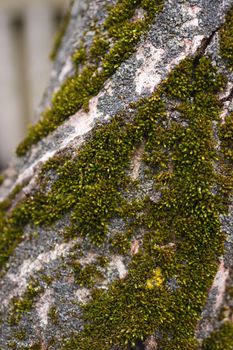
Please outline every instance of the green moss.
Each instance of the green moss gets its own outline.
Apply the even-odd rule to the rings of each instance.
[[[130,247],[130,238],[126,235],[121,233],[117,233],[119,234],[113,235],[115,236],[110,239],[111,248],[114,253],[122,254],[126,254],[129,251]]]
[[[96,261],[96,265],[100,267],[100,268],[104,268],[108,265],[109,261],[109,258],[106,256],[100,256],[98,257],[97,257]]]
[[[233,113],[226,117],[224,123],[219,122],[219,137],[221,146],[221,150],[219,153],[219,161],[221,165],[221,170],[222,168],[221,174],[218,175],[218,181],[220,196],[219,200],[222,206],[222,208],[227,207],[230,205],[229,197],[229,193],[232,193],[233,185]]]
[[[41,350],[42,349],[42,345],[38,343],[36,343],[27,347],[22,348],[22,350]]]
[[[228,13],[226,17],[226,20],[220,31],[220,53],[222,57],[226,60],[231,70],[233,69],[233,6]]]
[[[43,288],[41,287],[37,281],[33,280],[28,284],[27,289],[22,297],[14,297],[11,301],[10,315],[8,321],[11,325],[15,325],[19,323],[24,313],[29,312],[32,308],[35,302],[35,299],[43,292]]]
[[[81,287],[85,287],[90,288],[94,287],[94,285],[103,279],[103,275],[102,274],[96,265],[96,264],[93,263],[86,266],[78,271],[76,270],[76,275],[75,282]]]
[[[54,325],[58,325],[59,323],[59,312],[56,306],[51,306],[48,312],[48,316]]]
[[[98,63],[98,59],[99,61],[107,52],[109,50],[110,44],[108,40],[100,35],[96,35],[93,40],[93,42],[89,53],[91,62]]]
[[[22,328],[20,329],[16,332],[14,333],[14,337],[19,340],[26,340],[27,337],[27,333],[26,329]]]
[[[148,13],[143,20],[130,21],[137,7],[139,7],[142,1],[136,0],[118,0],[117,4],[109,10],[109,14],[102,27],[98,28],[97,33],[90,48],[86,48],[84,43],[73,56],[73,60],[76,66],[77,74],[73,77],[69,77],[63,84],[60,89],[54,96],[52,102],[52,107],[44,112],[41,119],[37,124],[30,127],[26,139],[18,146],[17,151],[18,156],[24,156],[30,147],[53,131],[69,117],[83,107],[87,108],[89,100],[99,92],[108,78],[112,75],[121,64],[125,60],[134,52],[134,48],[141,36],[148,28],[157,12],[162,9],[162,1],[153,1],[153,7],[144,5]],[[84,66],[80,73],[78,67],[80,64]],[[98,70],[101,65],[102,69]]]
[[[141,141],[142,135],[147,135],[144,160],[151,169],[151,174],[154,178],[156,188],[162,192],[161,200],[156,204],[147,199],[138,206],[139,213],[145,212],[142,216],[134,212],[134,222],[131,221],[131,228],[144,227],[147,231],[143,241],[143,250],[133,258],[128,275],[124,280],[113,283],[107,292],[94,290],[92,301],[83,308],[84,313],[85,329],[76,338],[66,342],[64,348],[75,349],[78,344],[80,350],[93,349],[108,349],[112,344],[125,348],[129,345],[134,346],[139,339],[143,340],[156,329],[163,335],[158,344],[165,349],[197,349],[194,335],[195,327],[206,298],[206,294],[217,269],[218,257],[222,254],[224,237],[220,229],[219,217],[220,209],[218,196],[213,196],[212,189],[216,179],[212,163],[218,159],[212,125],[213,120],[218,121],[220,106],[215,94],[224,86],[224,80],[210,64],[209,60],[204,57],[197,62],[188,58],[171,74],[159,92],[171,99],[179,99],[178,108],[181,120],[185,120],[188,126],[184,126],[173,120],[168,127],[163,109],[158,109],[159,101],[158,94],[137,104],[138,111],[134,121],[134,126],[137,131],[137,140]],[[178,288],[171,292],[169,280],[176,279]],[[229,151],[229,144],[223,145]],[[186,92],[180,95],[180,89]],[[132,216],[127,209],[127,214]]]
[[[210,337],[205,340],[202,345],[202,350],[232,350],[233,348],[233,324],[229,322],[226,322],[222,324],[218,330],[211,333]]]
[[[85,63],[86,63],[87,57],[87,53],[85,48],[82,44],[81,47],[77,50],[75,52],[72,57],[72,61],[73,61],[76,67],[77,68],[78,68],[80,64],[81,65]]]
[[[43,272],[40,276],[41,280],[45,282],[47,285],[51,285],[52,281],[53,281],[53,277],[47,274],[43,274]]]

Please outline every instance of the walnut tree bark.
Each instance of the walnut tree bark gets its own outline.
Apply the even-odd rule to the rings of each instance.
[[[38,122],[30,128],[28,135],[17,148],[17,155],[3,175],[0,209],[1,325],[0,348],[4,350],[12,349],[149,350],[191,349],[208,350],[233,349],[233,221],[232,213],[233,117],[233,0],[228,0],[74,0],[66,20],[61,40],[57,39],[57,49],[49,86],[37,111]]]

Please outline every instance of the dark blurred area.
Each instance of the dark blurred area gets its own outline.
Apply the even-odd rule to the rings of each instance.
[[[26,134],[28,124],[34,122],[34,112],[40,101],[48,83],[51,66],[49,55],[52,49],[55,34],[66,11],[69,4],[69,0],[0,0],[0,106],[0,170],[6,167],[16,147]]]

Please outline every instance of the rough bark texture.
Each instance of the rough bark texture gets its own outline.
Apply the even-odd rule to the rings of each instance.
[[[233,126],[233,0],[150,0],[76,0],[72,5],[67,27],[56,56],[49,87],[38,110],[38,124],[30,129],[28,138],[18,147],[18,156],[11,167],[3,175],[0,205],[1,321],[0,349],[4,350],[13,349],[74,349],[87,350],[172,349],[233,350],[233,227],[232,204]]]

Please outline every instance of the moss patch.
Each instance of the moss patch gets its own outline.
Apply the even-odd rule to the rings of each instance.
[[[53,131],[69,117],[83,107],[88,107],[88,101],[100,91],[104,83],[129,56],[133,53],[134,49],[142,34],[146,31],[156,15],[162,8],[163,0],[153,0],[153,6],[148,6],[145,1],[135,0],[118,0],[117,4],[109,9],[109,14],[102,27],[98,29],[97,33],[89,50],[83,46],[74,54],[73,59],[77,68],[77,74],[73,77],[67,79],[60,89],[54,96],[52,100],[52,107],[44,112],[41,120],[35,125],[30,127],[27,138],[17,147],[17,154],[20,156],[25,155],[31,146]],[[139,6],[144,6],[146,13],[144,18],[136,21],[131,21],[135,11]],[[85,65],[79,73],[79,64]]]
[[[93,290],[93,300],[83,307],[84,329],[77,337],[64,343],[63,349],[74,349],[78,346],[80,350],[95,349],[109,349],[113,344],[123,349],[134,347],[138,340],[142,341],[156,330],[160,335],[156,341],[162,349],[197,349],[197,344],[194,335],[194,330],[204,304],[207,293],[217,269],[218,257],[222,254],[224,237],[220,230],[219,213],[226,208],[219,200],[219,196],[213,194],[213,187],[217,180],[213,165],[218,158],[213,131],[213,122],[219,122],[220,105],[215,94],[224,86],[224,80],[211,65],[207,58],[198,59],[186,59],[173,71],[157,93],[150,98],[137,104],[137,112],[132,125],[137,133],[137,141],[146,141],[144,158],[154,182],[155,189],[161,192],[161,200],[156,204],[147,197],[138,205],[140,216],[135,208],[132,214],[127,209],[127,205],[123,206],[124,215],[130,214],[134,220],[130,222],[128,229],[136,230],[140,227],[145,232],[142,250],[132,258],[127,277],[123,280],[114,282],[106,292]],[[175,102],[180,121],[167,117],[161,104],[160,96]],[[128,132],[132,126],[126,125]]]
[[[138,341],[143,341],[157,330],[158,334],[157,339],[159,346],[165,350],[175,349],[180,350],[197,348],[194,332],[210,286],[217,270],[218,258],[223,252],[224,236],[220,229],[219,214],[226,211],[229,193],[224,187],[232,165],[229,160],[232,155],[231,123],[232,116],[226,119],[227,126],[221,126],[219,118],[221,107],[217,95],[225,85],[224,79],[211,64],[207,57],[185,59],[171,74],[153,95],[130,106],[134,113],[120,113],[111,121],[97,127],[83,148],[71,159],[54,158],[46,163],[38,180],[40,185],[30,198],[25,198],[12,212],[9,217],[4,217],[5,241],[9,238],[7,256],[12,250],[11,232],[17,229],[20,233],[16,236],[16,243],[21,236],[22,229],[27,222],[36,225],[49,225],[63,216],[67,212],[71,212],[71,226],[67,228],[66,237],[81,235],[88,236],[94,245],[101,245],[106,238],[110,219],[117,216],[126,220],[126,226],[119,247],[125,254],[129,249],[129,243],[132,235],[139,231],[144,233],[142,245],[138,253],[132,257],[127,278],[111,283],[108,291],[92,289],[92,301],[83,307],[84,330],[72,339],[64,339],[61,349],[100,350],[107,350],[113,345],[125,349],[134,348]],[[133,186],[127,173],[132,156],[143,141],[145,148],[143,160],[148,170],[148,175],[154,182],[154,188],[161,194],[159,202],[154,202],[148,197],[130,202],[122,195]],[[76,269],[78,284],[94,287],[93,278],[97,271],[95,266],[91,265],[82,270],[79,265],[72,267]],[[47,175],[51,169],[58,175],[57,179],[47,191]],[[218,151],[213,126],[214,122],[218,126],[221,151]],[[173,105],[178,117],[174,117],[167,107],[167,101],[169,106]],[[118,244],[112,240],[112,245],[115,250]],[[215,163],[218,164],[220,176],[216,170]]]
[[[25,313],[30,312],[35,302],[35,300],[43,291],[43,289],[36,280],[30,280],[32,281],[28,284],[27,289],[22,297],[14,297],[11,302],[11,306],[10,311],[8,322],[12,325],[17,325],[20,321],[24,314]]]

